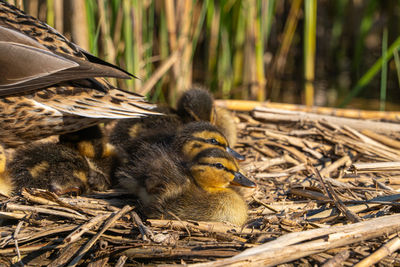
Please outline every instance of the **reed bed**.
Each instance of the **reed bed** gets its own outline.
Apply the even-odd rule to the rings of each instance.
[[[392,122],[339,117],[330,115],[279,109],[277,103],[274,108],[258,106],[250,112],[241,111],[235,112],[239,133],[239,142],[235,149],[247,157],[241,164],[242,171],[257,183],[257,189],[243,191],[249,205],[249,219],[243,229],[223,223],[152,219],[147,219],[135,210],[136,201],[124,192],[115,189],[90,195],[60,197],[46,191],[34,189],[25,189],[14,197],[1,199],[0,262],[6,265],[23,263],[28,266],[103,266],[107,265],[123,266],[139,265],[176,266],[180,265],[201,266],[271,266],[284,263],[288,266],[342,264],[346,266],[367,266],[378,261],[381,266],[391,266],[400,264],[400,257],[397,251],[400,242],[397,236],[399,229],[400,149],[398,120],[394,116]]]

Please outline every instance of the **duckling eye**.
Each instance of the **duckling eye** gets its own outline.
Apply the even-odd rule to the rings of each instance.
[[[209,141],[210,143],[216,145],[220,143],[214,138],[213,138],[209,139]]]
[[[223,169],[224,167],[224,165],[220,163],[216,163],[215,166],[216,167],[219,169]]]

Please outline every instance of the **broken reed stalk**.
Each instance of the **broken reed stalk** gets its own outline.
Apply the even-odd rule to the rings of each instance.
[[[191,222],[187,221],[167,220],[152,219],[148,219],[148,221],[152,227],[171,227],[174,229],[182,229],[191,228],[203,231],[219,233],[227,233],[231,232],[232,233],[249,234],[253,234],[260,233],[260,231],[256,229],[242,229],[235,226],[220,222]]]
[[[365,129],[366,130],[362,130],[361,133],[367,136],[376,141],[380,142],[385,145],[398,149],[400,149],[400,142],[398,141],[383,135],[373,132],[369,130]]]
[[[345,215],[349,221],[353,222],[360,222],[361,220],[358,216],[345,206],[341,200],[337,195],[333,189],[329,181],[324,181],[324,179],[321,175],[318,170],[313,167],[312,168],[313,174],[316,175],[321,185],[326,193],[333,202],[337,208],[341,211],[343,215]]]
[[[294,111],[307,112],[322,115],[327,115],[347,118],[360,119],[365,119],[376,120],[383,119],[396,121],[400,121],[400,112],[378,111],[365,110],[353,109],[343,109],[327,107],[321,107],[317,106],[307,107],[303,105],[291,104],[285,103],[267,102],[263,102],[247,100],[225,100],[219,99],[215,101],[215,106],[222,107],[230,110],[239,111],[251,111],[256,108],[261,107],[286,110],[290,111]]]
[[[217,266],[271,266],[288,262],[313,254],[321,252],[330,249],[355,243],[395,232],[400,230],[400,215],[396,214],[377,218],[362,222],[341,226],[333,226],[329,228],[317,229],[283,235],[275,240],[253,248],[248,249],[232,258],[209,262],[189,265],[198,267]]]
[[[86,223],[78,227],[76,230],[71,233],[64,239],[63,243],[72,243],[78,240],[82,235],[88,231],[93,227],[99,223],[104,221],[108,216],[106,215],[98,215]]]
[[[84,220],[88,219],[87,218],[86,216],[77,214],[72,214],[69,212],[57,211],[45,208],[28,206],[29,205],[22,205],[10,203],[7,203],[6,207],[8,210],[19,211],[30,212],[30,213],[34,212],[38,213],[49,214],[63,217],[68,218]]]
[[[148,237],[149,240],[154,240],[154,235],[152,231],[146,226],[143,223],[141,219],[138,214],[134,211],[132,211],[131,214],[132,220],[134,221],[138,228],[142,236],[142,238],[145,242],[146,241]]]
[[[369,256],[364,259],[355,265],[353,266],[356,267],[364,267],[371,266],[378,262],[387,256],[393,253],[399,249],[400,247],[400,239],[399,237],[395,237],[388,242],[386,243],[380,248]]]
[[[276,121],[284,122],[282,121],[291,122],[305,121],[309,120],[312,121],[323,120],[341,126],[349,126],[357,130],[370,129],[380,133],[385,133],[400,132],[400,125],[395,123],[378,122],[353,119],[324,115],[313,114],[313,113],[298,112],[283,110],[267,108],[257,108],[254,112],[254,117],[258,119],[273,122],[273,121],[278,122]]]
[[[338,253],[321,266],[322,267],[336,267],[343,266],[343,264],[350,256],[350,252],[351,251],[347,250]]]
[[[126,213],[132,210],[132,207],[128,206],[123,207],[120,211],[113,213],[110,217],[105,223],[105,224],[101,230],[94,236],[89,241],[79,252],[78,255],[66,266],[76,266],[78,263],[82,258],[89,250],[95,243],[105,231],[111,227],[116,221]]]

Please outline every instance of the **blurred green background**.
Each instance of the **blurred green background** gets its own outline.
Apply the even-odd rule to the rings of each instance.
[[[400,42],[400,2],[393,0],[380,1],[376,0],[289,0],[206,0],[200,1],[184,0],[8,0],[14,4],[51,25],[85,49],[108,61],[120,65],[141,79],[126,81],[111,81],[120,87],[148,95],[152,101],[169,101],[173,103],[178,95],[193,83],[201,84],[209,88],[217,98],[243,99],[325,106],[353,107],[367,109],[398,110],[400,74],[400,61],[398,53]]]

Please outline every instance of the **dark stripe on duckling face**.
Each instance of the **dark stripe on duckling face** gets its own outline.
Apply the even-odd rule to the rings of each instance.
[[[240,173],[239,168],[234,158],[224,150],[216,148],[210,148],[202,151],[194,158],[190,170],[192,175],[198,185],[207,191],[222,190],[231,184],[253,187],[254,183],[247,179],[244,175]]]
[[[224,166],[222,163],[218,162],[219,163],[198,163],[198,165],[205,166],[206,166],[220,170],[222,170],[231,174],[234,176],[235,176],[235,171]],[[213,172],[217,172],[219,171],[213,170]],[[216,160],[218,160],[217,158]]]
[[[203,150],[211,148],[216,148],[221,150],[225,150],[227,146],[226,139],[220,133],[216,132],[204,131],[196,132],[185,140],[182,147],[182,152],[185,156],[189,156],[190,159],[194,158],[195,156]]]
[[[214,146],[219,146],[223,148],[226,148],[228,145],[228,143],[226,139],[221,133],[213,131],[205,130],[203,131],[197,132],[192,135],[192,140],[196,140],[204,142],[210,144]]]
[[[226,147],[224,143],[219,141],[214,137],[208,138],[208,139],[196,137],[194,137],[190,140],[197,141],[204,143],[209,144],[213,146],[218,146],[222,148],[223,150]],[[220,136],[216,136],[217,138]]]

